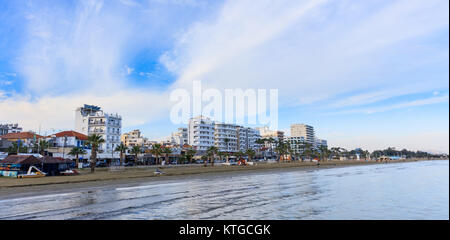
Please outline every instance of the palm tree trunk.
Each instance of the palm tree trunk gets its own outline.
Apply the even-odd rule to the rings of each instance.
[[[96,148],[93,148],[91,154],[92,154],[91,157],[91,173],[94,173],[95,172],[96,160],[97,156],[95,155],[97,155],[96,150],[97,152]]]
[[[77,152],[76,157],[76,162],[75,160],[76,164],[75,168],[78,168],[79,160],[79,155]]]

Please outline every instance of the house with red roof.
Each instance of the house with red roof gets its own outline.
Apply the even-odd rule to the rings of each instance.
[[[22,146],[31,147],[41,139],[45,137],[40,135],[33,132],[11,132],[13,133],[9,133],[0,136],[0,139],[2,143],[2,148],[7,148],[12,145],[13,142],[20,143],[21,145]]]
[[[88,149],[86,142],[88,138],[88,136],[84,134],[74,131],[63,131],[51,135],[46,137],[46,140],[49,142],[50,146],[48,150],[49,152],[53,153],[53,156],[60,156],[64,158],[69,158],[74,157],[68,155],[72,148],[77,147]]]

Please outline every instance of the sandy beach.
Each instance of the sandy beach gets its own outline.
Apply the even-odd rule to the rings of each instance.
[[[236,173],[270,171],[319,169],[326,168],[341,167],[358,165],[379,164],[388,164],[405,162],[420,161],[419,159],[409,159],[400,161],[393,161],[389,163],[378,163],[374,161],[339,161],[321,162],[319,166],[313,162],[275,163],[258,163],[253,166],[225,166],[219,165],[204,167],[201,165],[183,165],[159,166],[160,170],[165,173],[160,176],[154,176],[155,166],[144,166],[121,168],[97,168],[94,174],[91,174],[89,169],[80,169],[81,174],[76,176],[62,176],[27,179],[20,179],[0,177],[0,199],[31,196],[44,193],[48,194],[76,189],[89,189],[105,187],[111,185],[122,185],[137,184],[155,181],[181,179],[186,179],[197,176],[215,174],[228,175]]]

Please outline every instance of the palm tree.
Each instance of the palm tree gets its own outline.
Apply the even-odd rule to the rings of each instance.
[[[218,151],[218,148],[214,146],[212,146],[208,148],[207,152],[207,156],[210,157],[211,161],[211,165],[214,166],[214,162],[215,156]]]
[[[208,157],[205,155],[204,155],[200,158],[202,159],[204,163],[204,167],[208,166],[207,165],[207,161]]]
[[[120,166],[123,166],[123,155],[126,151],[128,148],[122,141],[121,144],[116,147],[115,150],[115,151],[120,152]]]
[[[44,156],[45,150],[46,149],[48,149],[50,145],[48,141],[44,140],[40,140],[39,143],[40,154]]]
[[[304,150],[303,152],[306,157],[311,158],[314,152],[313,151],[312,144],[306,142],[303,144]]]
[[[162,148],[161,144],[155,144],[152,146],[151,153],[156,156],[156,160],[155,164],[158,165],[159,163],[159,157],[162,153]]]
[[[365,157],[366,162],[367,160],[368,156],[370,159],[370,152],[367,150],[364,151]]]
[[[223,156],[225,157],[226,161],[226,163],[230,163],[229,162],[230,153],[228,152],[223,152]]]
[[[262,150],[261,145],[263,145],[265,142],[265,140],[261,138],[260,138],[256,140],[255,139],[255,143],[259,145],[258,149],[257,150],[258,155],[261,156],[262,156],[261,148]]]
[[[68,154],[72,156],[76,156],[75,165],[76,163],[76,168],[78,168],[79,161],[79,157],[80,153],[82,155],[88,153],[83,148],[79,147],[75,147],[73,148],[72,148],[70,152]]]
[[[283,155],[285,155],[289,153],[289,148],[288,144],[285,143],[281,140],[280,139],[277,143],[275,150],[277,153],[277,161],[280,162],[282,154]]]
[[[22,141],[17,141],[19,142],[12,142],[12,144],[13,146],[8,147],[8,151],[7,149],[8,154],[29,153],[28,152],[28,147],[23,145]]]
[[[320,147],[319,145],[320,157],[319,161],[323,160],[324,158],[327,159],[328,159],[329,151],[327,147],[328,146],[321,145]]]
[[[187,157],[184,153],[184,155],[179,155],[178,161],[176,161],[180,164],[185,164],[187,161]]]
[[[88,137],[87,143],[91,145],[91,164],[90,162],[91,168],[91,173],[94,173],[97,160],[97,152],[100,145],[105,142],[105,141],[101,135],[95,134],[93,134],[89,136]]]
[[[166,147],[165,146],[162,150],[162,153],[165,154],[165,160],[166,164],[170,164],[169,158],[169,154],[173,153],[172,152],[172,150],[170,148]]]
[[[217,154],[221,162],[222,160],[223,162],[223,156],[224,158],[225,154],[226,153],[219,151]]]
[[[253,157],[254,157],[256,153],[255,152],[253,149],[248,149],[245,153],[248,157],[248,161],[251,162]]]
[[[241,160],[244,155],[245,154],[241,151],[239,151],[234,154],[236,157],[238,162]]]
[[[186,151],[185,155],[189,161],[189,163],[192,163],[193,156],[195,156],[196,152],[197,151],[191,148],[190,148]]]
[[[141,152],[141,147],[139,146],[133,146],[131,149],[131,153],[135,155],[135,164],[137,164],[138,160],[138,153],[139,155],[142,151]]]

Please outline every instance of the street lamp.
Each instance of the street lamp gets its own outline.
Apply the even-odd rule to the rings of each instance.
[[[64,135],[63,148],[63,160],[65,157],[65,147],[67,139],[67,135]]]

